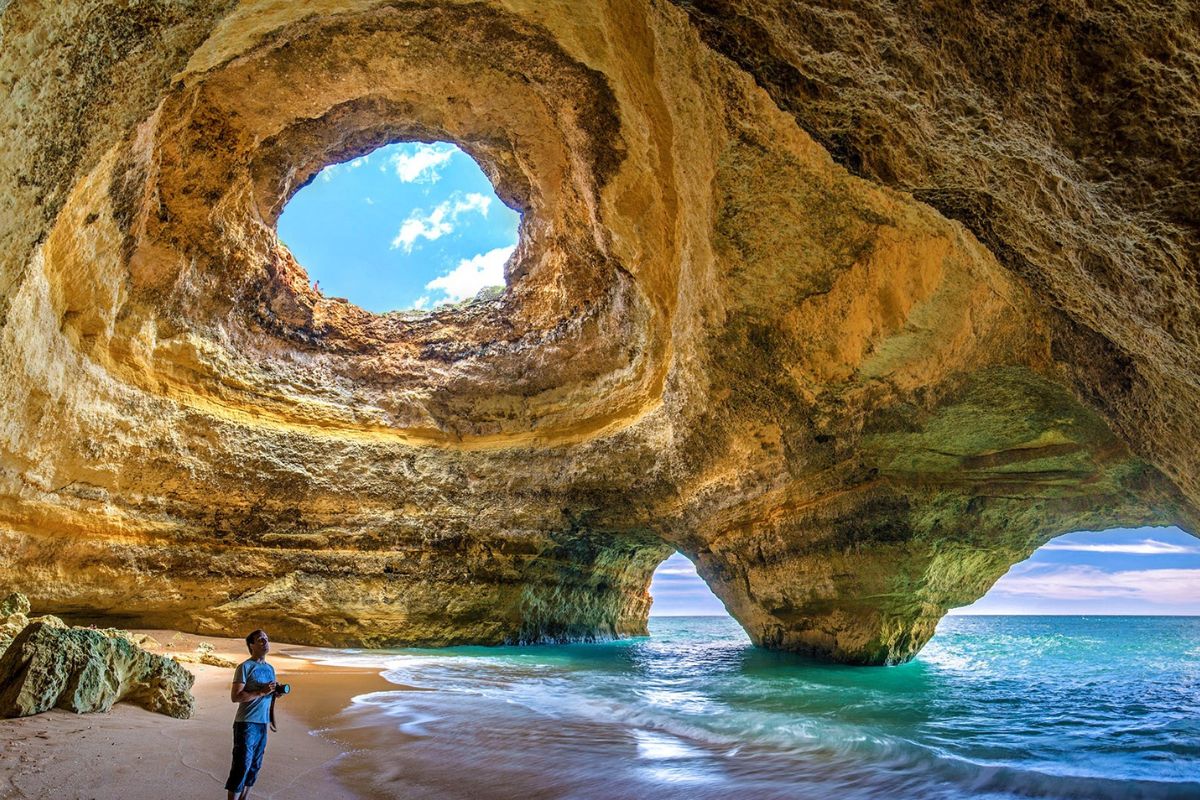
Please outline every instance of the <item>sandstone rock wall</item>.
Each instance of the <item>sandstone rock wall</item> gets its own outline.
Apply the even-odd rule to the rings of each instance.
[[[776,102],[853,173],[911,194],[971,230],[1034,295],[1050,326],[1052,351],[1074,393],[1100,412],[1133,448],[1196,497],[1200,476],[1197,379],[1200,360],[1200,91],[1200,8],[1191,2],[1086,4],[1051,2],[1000,4],[976,1],[767,3],[750,0],[675,0],[689,15],[705,42],[746,69]]]
[[[859,14],[812,4],[354,2],[141,4],[14,1],[0,15],[0,376],[0,577],[55,613],[223,634],[264,625],[278,638],[329,644],[435,644],[600,638],[644,632],[651,571],[674,547],[686,553],[756,642],[856,663],[894,663],[915,654],[947,608],[977,599],[1008,567],[1057,534],[1081,528],[1176,523],[1197,530],[1196,393],[1194,183],[1186,180],[1194,95],[1146,82],[1132,85],[1181,132],[1137,138],[1137,118],[1122,116],[1142,159],[1103,139],[1083,111],[1126,89],[1133,66],[1197,64],[1186,10],[1160,14],[1160,50],[1128,47],[1098,61],[1028,17],[1003,39],[994,15],[890,6]],[[324,165],[399,139],[453,140],[473,155],[524,220],[502,298],[424,314],[374,315],[317,293],[273,231],[282,204]],[[1102,36],[1132,44],[1138,29],[1105,15]]]

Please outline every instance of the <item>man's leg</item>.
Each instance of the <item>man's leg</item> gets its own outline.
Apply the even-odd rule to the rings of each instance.
[[[262,723],[247,724],[247,747],[249,754],[249,766],[245,779],[245,788],[242,794],[243,799],[248,796],[250,788],[255,784],[258,772],[261,768],[264,754],[267,736],[267,725]]]
[[[225,785],[228,800],[235,800],[238,794],[244,792],[246,776],[251,766],[253,754],[248,748],[246,733],[247,725],[243,723],[235,723],[233,727],[234,737],[231,768],[230,773]]]

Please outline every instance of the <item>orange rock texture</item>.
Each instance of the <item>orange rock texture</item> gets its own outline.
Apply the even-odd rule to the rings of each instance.
[[[1063,531],[1131,524],[1196,524],[1200,497],[1199,22],[1191,6],[1132,6],[1118,13],[1053,2],[999,12],[987,4],[715,2],[371,2],[367,0],[13,1],[0,18],[0,586],[25,592],[39,613],[226,635],[262,625],[280,639],[322,644],[440,644],[579,640],[644,633],[651,572],[675,548],[686,554],[756,643],[853,663],[899,663],[917,653],[947,609],[979,598],[1008,567]],[[474,156],[523,223],[503,296],[427,313],[374,314],[318,293],[274,232],[281,207],[324,166],[400,140],[452,141]]]

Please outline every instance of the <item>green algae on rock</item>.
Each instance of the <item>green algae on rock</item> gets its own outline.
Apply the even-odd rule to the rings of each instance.
[[[16,615],[25,616],[30,612],[31,608],[30,602],[26,596],[17,592],[13,592],[0,601],[0,618],[7,618]]]
[[[28,598],[23,594],[15,592],[10,594],[0,601],[0,654],[1,656],[13,639],[25,628],[29,621],[27,616],[31,608]]]
[[[131,702],[152,711],[183,719],[190,718],[194,711],[194,699],[190,692],[195,677],[171,659],[144,651],[125,637],[107,632],[35,621],[30,623],[12,642],[0,658],[0,717],[30,716],[56,707],[82,714],[107,711],[118,701]]]

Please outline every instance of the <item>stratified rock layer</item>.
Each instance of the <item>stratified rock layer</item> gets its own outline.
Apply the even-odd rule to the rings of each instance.
[[[262,625],[278,638],[334,644],[574,641],[644,632],[651,571],[673,549],[684,551],[757,643],[855,663],[896,663],[916,653],[946,609],[975,600],[1012,564],[1063,531],[1134,524],[1195,524],[1200,474],[1196,180],[1196,11],[1156,7],[1115,16],[1064,5],[1004,20],[976,7],[753,3],[327,2],[45,3],[17,0],[3,8],[0,60],[0,454],[0,577],[55,613],[226,635]],[[375,315],[317,292],[273,231],[281,207],[321,167],[400,139],[453,140],[474,156],[524,221],[502,297],[426,314]]]
[[[191,718],[194,710],[194,699],[190,692],[195,677],[173,660],[146,652],[116,632],[106,632],[33,621],[18,635],[0,657],[0,717],[30,716],[55,708],[81,713],[106,712],[118,701],[132,702],[152,711],[183,719]]]

